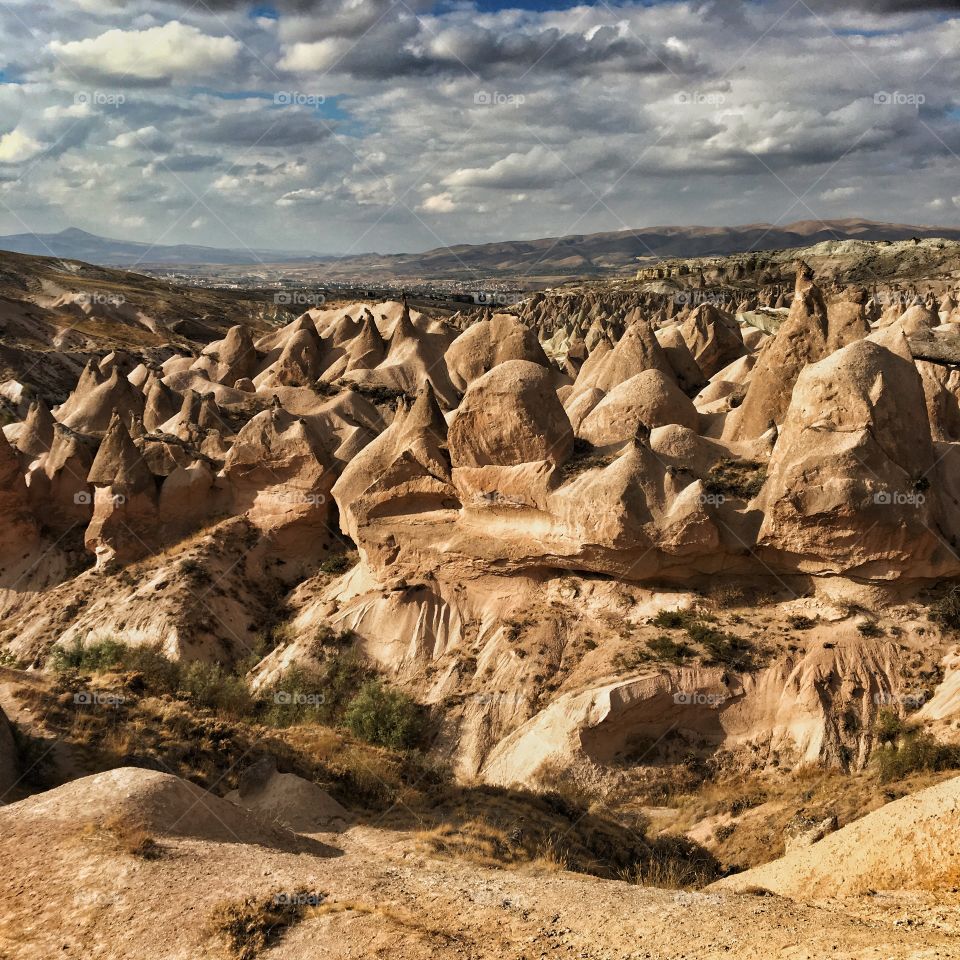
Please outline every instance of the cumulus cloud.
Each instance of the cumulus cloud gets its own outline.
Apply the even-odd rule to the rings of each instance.
[[[444,193],[436,194],[426,198],[421,205],[420,209],[429,213],[449,213],[453,212],[457,209],[457,205],[451,193],[445,191]]]
[[[845,213],[890,220],[957,219],[955,157],[960,151],[954,92],[960,79],[960,18],[947,16],[958,4],[859,0],[669,0],[537,9],[480,9],[467,0],[441,6],[427,0],[277,0],[278,18],[253,16],[251,3],[218,0],[191,7],[189,0],[33,0],[0,6],[0,51],[7,82],[0,82],[0,153],[0,170],[6,204],[22,218],[38,216],[104,230],[109,215],[144,220],[144,235],[227,244],[238,234],[257,247],[288,247],[291,230],[303,231],[319,251],[412,250],[452,243],[612,230],[661,223],[725,223],[811,219]],[[216,201],[216,215],[193,228],[204,205]]]
[[[174,20],[163,25],[140,30],[113,29],[93,38],[64,42],[54,40],[49,43],[49,50],[71,75],[117,83],[130,82],[166,83],[206,76],[233,65],[241,50],[241,42],[230,36],[208,36],[195,27]]]
[[[623,23],[596,26],[582,30],[565,30],[555,26],[531,26],[524,30],[504,30],[500,24],[485,26],[466,21],[443,26],[442,21],[424,28],[418,20],[402,13],[376,20],[362,36],[328,36],[312,42],[296,42],[287,47],[278,67],[300,73],[342,73],[359,78],[375,79],[403,75],[467,74],[479,77],[526,76],[533,67],[539,72],[562,72],[572,76],[590,75],[600,66],[608,73],[687,75],[698,68],[697,57],[681,44],[637,35]]]
[[[445,178],[444,183],[449,186],[468,187],[472,186],[505,189],[535,189],[551,186],[557,177],[573,176],[572,172],[559,155],[543,146],[536,146],[526,153],[512,153],[487,167],[463,168],[456,170]]]
[[[43,150],[43,145],[18,129],[16,129],[0,137],[0,163],[18,164],[31,159]]]
[[[136,130],[127,131],[115,137],[109,141],[109,145],[122,149],[134,149],[155,152],[162,152],[170,149],[172,145],[170,139],[155,126],[150,125]]]

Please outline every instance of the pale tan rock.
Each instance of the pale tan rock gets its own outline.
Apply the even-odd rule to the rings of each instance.
[[[143,416],[145,401],[143,394],[129,383],[118,367],[114,367],[108,378],[100,384],[92,385],[92,380],[86,372],[82,376],[77,388],[57,412],[57,419],[66,426],[81,433],[103,435],[110,425],[114,411],[118,411],[126,423],[130,423],[134,416]]]
[[[678,385],[683,392],[691,396],[703,387],[707,379],[685,340],[679,324],[674,324],[668,327],[656,330],[656,337],[665,354],[676,379]]]
[[[508,466],[547,459],[560,464],[570,455],[573,445],[573,432],[566,414],[553,388],[549,372],[544,367],[530,361],[512,360],[500,364],[471,384],[450,427],[449,438],[451,460],[454,466],[477,467],[487,465]]]
[[[827,310],[820,290],[800,274],[795,297],[789,316],[774,336],[764,343],[759,354],[747,392],[742,404],[728,422],[724,430],[724,438],[745,440],[755,438],[767,430],[771,422],[782,423],[797,378],[805,366],[822,358],[826,351],[828,329]]]
[[[933,470],[934,457],[921,380],[913,363],[877,344],[862,339],[807,368],[800,376],[771,460],[763,500],[764,516],[758,542],[773,551],[790,556],[800,569],[819,573],[837,572],[883,579],[924,570],[930,576],[959,566],[934,532],[939,518],[937,494],[921,481]]]
[[[699,416],[693,403],[674,382],[657,370],[647,370],[616,386],[601,400],[583,420],[577,432],[578,436],[598,447],[620,444],[633,438],[642,424],[648,430],[674,423],[696,431],[699,425]]]
[[[451,381],[458,391],[464,392],[471,383],[500,363],[510,360],[523,360],[547,366],[547,357],[534,331],[509,314],[495,314],[490,320],[484,320],[471,326],[453,341],[446,353],[445,358]]]
[[[704,376],[709,379],[721,369],[745,354],[746,350],[739,326],[733,316],[720,310],[710,303],[703,303],[695,309],[679,328],[681,336]]]

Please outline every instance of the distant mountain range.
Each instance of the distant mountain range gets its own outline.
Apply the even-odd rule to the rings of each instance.
[[[721,256],[756,249],[769,250],[808,246],[822,241],[854,239],[880,241],[939,237],[960,241],[960,228],[883,223],[860,219],[801,221],[781,226],[760,223],[735,227],[669,226],[522,241],[451,245],[423,252],[385,255],[374,253],[343,257],[317,256],[305,252],[223,249],[193,245],[155,245],[102,238],[72,227],[57,234],[0,236],[0,249],[29,254],[74,259],[105,266],[225,266],[239,269],[245,265],[296,263],[299,268],[315,266],[317,279],[416,277],[474,279],[480,277],[521,275],[559,277],[630,272],[640,258]]]
[[[69,228],[56,234],[22,234],[0,237],[0,250],[31,255],[72,259],[103,266],[134,267],[140,265],[185,265],[204,264],[227,265],[250,265],[270,261],[307,258],[313,256],[306,252],[227,249],[185,244],[161,245],[104,238],[76,228]]]

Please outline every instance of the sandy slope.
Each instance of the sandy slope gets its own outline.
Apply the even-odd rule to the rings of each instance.
[[[956,887],[960,873],[960,778],[955,778],[888,804],[809,847],[794,851],[780,859],[713,884],[714,889],[740,890],[756,885],[782,895],[806,900],[860,894],[868,891],[917,889],[932,891],[950,890]]]
[[[565,873],[517,874],[425,859],[412,853],[412,840],[369,825],[328,837],[329,847],[264,825],[244,812],[227,810],[226,801],[201,797],[183,782],[154,772],[126,769],[81,780],[0,810],[0,956],[7,960],[62,957],[188,960],[222,955],[222,945],[205,931],[212,911],[219,902],[307,889],[325,895],[325,902],[265,955],[280,958],[509,958],[571,957],[598,960],[605,958],[787,958],[805,960],[827,957],[853,960],[958,956],[960,945],[949,932],[931,927],[906,928],[888,920],[856,918],[778,898],[652,890]],[[142,819],[164,849],[158,860],[140,860],[116,845],[107,826],[119,812],[129,820]]]

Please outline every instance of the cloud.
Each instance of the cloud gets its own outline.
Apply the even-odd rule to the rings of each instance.
[[[462,187],[482,187],[502,189],[542,189],[552,186],[556,178],[573,177],[573,173],[557,153],[538,145],[526,153],[512,153],[487,167],[460,168],[444,178],[444,185]]]
[[[787,222],[845,213],[910,223],[922,210],[944,221],[958,218],[955,156],[960,150],[955,94],[960,78],[960,19],[939,16],[957,7],[932,3],[763,0],[643,0],[555,9],[479,9],[469,0],[440,5],[430,0],[278,0],[264,23],[249,2],[214,0],[191,8],[189,0],[14,0],[17,17],[0,3],[0,58],[8,83],[0,82],[0,139],[7,156],[30,158],[22,167],[0,162],[5,205],[27,222],[71,221],[104,233],[110,215],[144,220],[144,235],[229,244],[240,234],[259,247],[289,247],[290,231],[308,231],[317,250],[409,250],[510,237],[554,236],[665,223]],[[878,90],[925,95],[924,104],[875,103]],[[198,234],[196,197],[216,199],[216,213]],[[286,105],[274,101],[279,91],[302,91]],[[316,110],[297,98],[326,96]]]
[[[218,37],[208,36],[195,27],[174,20],[164,25],[141,30],[112,29],[94,38],[66,42],[50,41],[49,50],[71,76],[121,84],[126,82],[167,83],[207,76],[233,65],[241,50],[241,43],[232,37]]]
[[[819,195],[821,199],[828,202],[842,200],[846,200],[858,195],[861,192],[859,187],[847,186],[841,186],[824,191]]]
[[[464,75],[502,79],[513,77],[526,78],[534,67],[539,74],[561,72],[574,76],[588,76],[601,67],[609,73],[686,75],[698,70],[698,57],[674,40],[660,41],[638,35],[622,23],[601,25],[582,30],[565,30],[555,26],[528,27],[526,31],[503,30],[498,23],[487,26],[468,20],[445,25],[424,27],[421,22],[400,12],[380,19],[362,36],[327,36],[311,42],[290,43],[278,64],[280,69],[301,73],[339,73],[359,78],[376,79],[401,76]]]
[[[261,101],[255,102],[212,118],[205,116],[192,124],[192,134],[199,142],[245,147],[284,148],[319,143],[331,135],[331,125],[320,119],[314,111],[285,108],[277,109]]]
[[[44,149],[43,145],[19,130],[14,130],[0,137],[0,163],[18,164],[31,159]]]
[[[219,157],[211,155],[187,153],[175,153],[157,157],[144,169],[146,174],[151,176],[164,171],[174,173],[193,173],[211,169],[216,167],[222,162]]]
[[[449,213],[453,212],[457,209],[457,205],[449,191],[431,196],[425,199],[421,205],[420,209],[426,212],[437,213]]]
[[[155,126],[151,125],[132,131],[128,131],[121,134],[109,141],[109,145],[122,149],[130,149],[160,152],[168,150],[172,145],[170,139]]]

